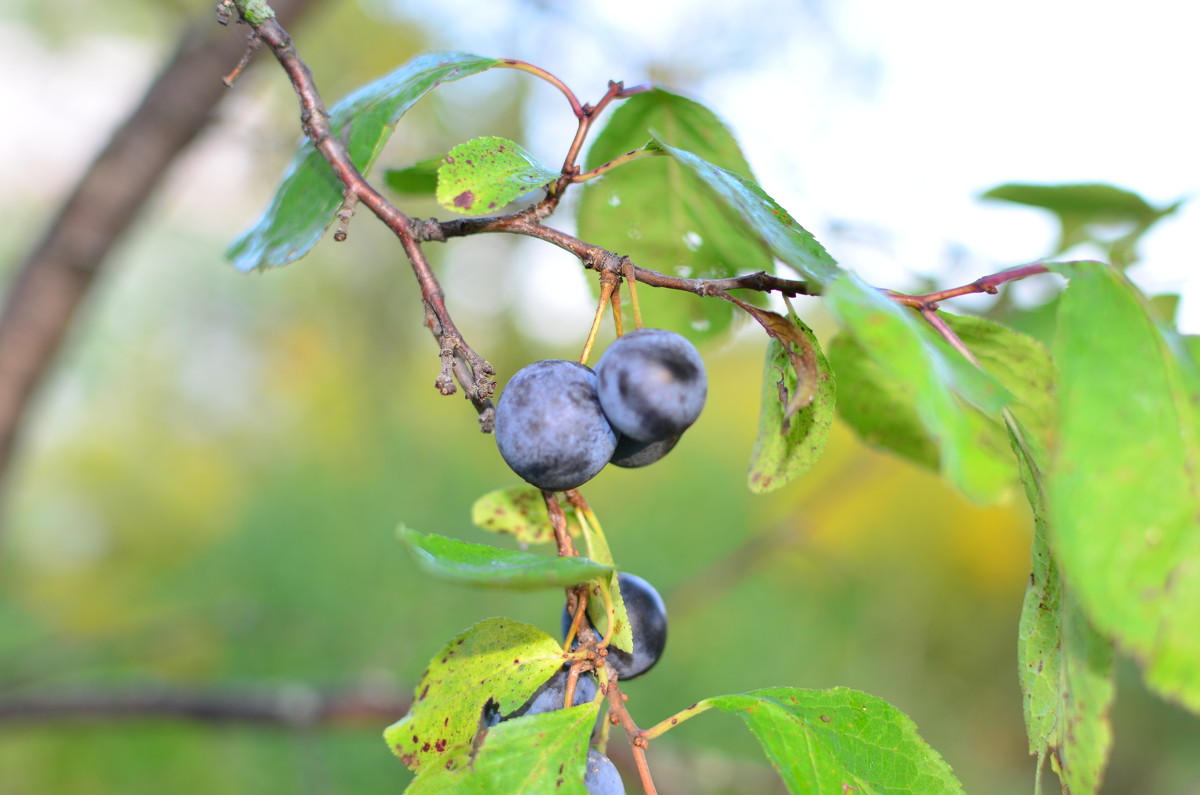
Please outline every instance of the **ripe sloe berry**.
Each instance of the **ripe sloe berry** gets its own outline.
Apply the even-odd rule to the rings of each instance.
[[[673,436],[666,439],[649,442],[636,441],[630,437],[621,435],[611,461],[614,465],[625,468],[636,468],[646,466],[659,460],[672,450],[681,437],[680,435]]]
[[[564,709],[568,676],[568,666],[564,666],[549,679],[522,705],[507,715],[502,715],[495,701],[490,699],[485,705],[482,714],[482,721],[485,728],[490,728],[504,721],[528,715],[534,715]],[[572,706],[577,706],[591,702],[596,697],[597,685],[594,675],[589,672],[578,675]]]
[[[620,591],[629,619],[633,640],[633,654],[609,645],[607,652],[607,662],[611,664],[621,680],[627,680],[644,673],[656,664],[665,647],[667,632],[667,621],[665,605],[657,591],[643,578],[622,571],[618,576]],[[570,628],[572,617],[564,606],[562,625],[564,637]]]
[[[576,488],[592,478],[607,464],[616,448],[617,436],[600,407],[595,373],[583,364],[564,360],[543,360],[524,367],[511,378],[500,397],[495,418],[495,434],[500,453],[508,465],[524,480],[543,490],[562,491]]]
[[[638,441],[656,441],[679,435],[697,419],[703,407],[707,392],[707,379],[703,362],[695,348],[684,337],[665,329],[639,329],[616,339],[606,350],[596,366],[600,402],[610,422],[622,434]]]
[[[625,789],[619,773],[611,760],[606,756],[594,748],[589,748],[584,783],[589,795],[624,795]]]
[[[506,719],[555,711],[564,708],[568,678],[568,670],[564,668],[558,671],[537,690],[528,702],[504,718]],[[591,702],[597,693],[596,681],[592,673],[579,674],[577,678],[572,707]]]

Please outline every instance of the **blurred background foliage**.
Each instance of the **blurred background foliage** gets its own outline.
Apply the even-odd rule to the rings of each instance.
[[[0,519],[0,702],[30,694],[153,690],[155,687],[250,693],[263,686],[405,695],[442,642],[474,621],[500,614],[558,631],[559,599],[553,594],[480,593],[430,580],[415,570],[393,529],[400,522],[426,532],[489,540],[469,523],[470,506],[484,492],[515,484],[490,438],[479,434],[471,406],[433,390],[437,352],[421,321],[419,297],[398,247],[378,225],[361,216],[351,228],[350,241],[324,243],[302,263],[265,275],[241,276],[221,260],[224,247],[263,206],[296,140],[293,96],[273,63],[242,79],[220,122],[178,166],[178,172],[125,242],[73,335],[29,422]],[[786,684],[816,688],[844,685],[879,695],[912,716],[931,745],[941,751],[972,794],[987,795],[1030,791],[1034,762],[1027,756],[1016,671],[1016,626],[1029,569],[1030,520],[1020,495],[994,507],[972,506],[943,485],[934,474],[865,448],[842,425],[819,465],[803,479],[769,496],[752,496],[744,485],[756,425],[765,339],[753,329],[703,349],[712,380],[708,407],[696,426],[665,461],[644,470],[605,472],[584,490],[604,524],[620,566],[650,579],[666,595],[672,632],[665,657],[653,673],[628,685],[633,714],[644,726],[709,695]],[[382,743],[380,732],[391,718],[307,729],[162,719],[0,723],[0,795],[192,792],[239,794],[400,792],[409,775]],[[591,317],[584,278],[568,256],[498,236],[432,246],[456,319],[503,379],[532,359],[576,356]],[[440,91],[405,119],[384,165],[404,165],[483,133],[564,146],[574,126],[561,107],[553,118],[541,114],[553,91],[515,74],[490,74]],[[443,45],[418,5],[329,2],[296,33],[329,101],[430,47]],[[1107,793],[1200,793],[1196,722],[1143,693],[1131,669],[1122,667]],[[663,792],[771,792],[776,786],[751,738],[732,717],[709,715],[656,740],[650,755]],[[99,35],[121,35],[141,49],[150,71],[172,29],[196,9],[185,3],[15,3],[7,21],[41,46],[64,53]],[[59,199],[58,193],[4,198],[2,210],[13,221],[0,242],[7,263],[28,238],[11,231],[38,227]],[[584,96],[600,91],[606,79],[636,76],[635,68],[686,90],[713,62],[645,56],[627,75],[591,74]],[[832,332],[817,301],[801,300],[797,307],[824,339]],[[1037,313],[1007,302],[997,309],[1010,323]],[[518,51],[537,26],[512,33]],[[553,14],[536,2],[518,5],[530,14]],[[725,45],[751,58],[747,38]],[[808,4],[788,13],[819,20]],[[102,139],[105,128],[81,131],[81,138]]]

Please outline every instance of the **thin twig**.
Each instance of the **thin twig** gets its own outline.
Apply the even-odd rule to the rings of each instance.
[[[572,183],[581,183],[598,177],[628,162],[646,157],[661,156],[663,152],[656,150],[651,150],[643,148],[628,152],[588,171],[576,174],[571,177]]]
[[[43,722],[137,720],[170,718],[205,723],[251,723],[295,727],[341,724],[370,725],[395,719],[409,711],[412,698],[394,693],[347,691],[324,692],[301,684],[279,687],[257,687],[232,690],[194,690],[154,687],[108,691],[79,690],[29,694],[0,699],[0,726],[12,726]]]
[[[955,297],[971,294],[995,294],[1000,286],[1006,283],[1049,272],[1049,268],[1044,263],[1034,263],[997,272],[980,278],[970,284],[916,296],[888,291],[888,296],[899,303],[918,309],[928,308],[937,309],[940,302]]]
[[[807,281],[786,279],[762,271],[719,279],[701,279],[677,277],[637,266],[625,257],[619,257],[603,248],[585,242],[569,234],[542,224],[536,214],[529,209],[507,216],[459,219],[445,221],[429,220],[418,223],[417,234],[423,240],[444,241],[450,238],[485,233],[507,233],[523,235],[539,239],[557,246],[579,258],[587,268],[595,270],[615,269],[628,280],[631,273],[634,280],[651,286],[679,290],[702,296],[717,296],[724,291],[745,289],[761,292],[778,292],[785,296],[816,295],[817,291]]]
[[[605,689],[609,707],[609,718],[613,723],[621,725],[626,734],[644,792],[648,795],[656,795],[656,790],[645,753],[648,742],[633,720],[625,705],[626,696],[620,691],[615,673],[610,668],[608,684]]]
[[[577,161],[583,145],[594,122],[603,112],[611,102],[648,90],[649,86],[640,86],[625,90],[623,83],[610,81],[605,95],[593,106],[584,106],[577,115],[579,122],[576,134],[564,159],[563,172],[564,176],[560,183],[569,182],[571,176],[577,171]],[[559,185],[560,189],[566,185]]]
[[[576,117],[581,119],[586,115],[587,111],[570,88],[558,78],[546,70],[542,68],[518,59],[500,59],[500,66],[526,72],[538,77],[554,86],[564,95],[570,104],[573,112]]]
[[[936,309],[926,307],[919,310],[923,317],[951,346],[975,366],[982,369],[980,362],[938,313]]]
[[[445,303],[444,294],[422,250],[410,219],[377,191],[354,165],[344,143],[332,132],[328,115],[309,67],[298,55],[289,35],[273,17],[251,25],[254,31],[271,50],[290,78],[301,107],[301,121],[304,132],[329,164],[346,189],[344,207],[351,207],[352,196],[370,209],[400,240],[418,282],[427,312],[427,324],[439,343],[443,361],[442,371],[435,384],[444,395],[454,392],[453,380],[458,380],[479,414],[482,430],[490,430],[494,411],[490,398],[495,388],[494,369],[468,345],[451,317]]]

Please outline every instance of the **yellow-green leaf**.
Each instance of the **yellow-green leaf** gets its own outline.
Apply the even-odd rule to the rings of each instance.
[[[416,687],[413,705],[408,715],[385,730],[384,737],[389,747],[409,768],[418,771],[440,765],[469,751],[479,729],[484,708],[490,700],[503,715],[520,706],[563,665],[563,651],[559,642],[535,627],[505,619],[495,618],[480,622],[451,640],[431,661]]]

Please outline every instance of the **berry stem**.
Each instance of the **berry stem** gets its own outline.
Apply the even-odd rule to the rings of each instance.
[[[588,588],[584,587],[568,589],[568,610],[570,610],[570,597],[572,593],[576,595],[574,609],[572,613],[572,622],[565,637],[563,646],[565,651],[569,651],[575,639],[578,635],[584,617],[586,613]]]
[[[625,280],[628,285],[636,329],[642,329],[643,325],[637,293],[635,267],[632,261],[627,257],[623,257],[621,261],[621,269]]]
[[[656,738],[683,722],[708,710],[710,706],[706,701],[702,701],[678,712],[650,728],[640,732],[640,736],[648,740]]]
[[[586,365],[593,346],[606,309],[616,284],[616,277],[608,272],[601,272],[601,290],[597,308],[591,328],[579,362]]]
[[[580,671],[580,663],[578,662],[572,664],[569,670],[565,690],[564,703],[563,708],[570,708],[574,702],[575,692]]]
[[[559,556],[564,557],[578,556],[578,552],[575,547],[568,530],[565,514],[556,494],[552,491],[542,490],[542,494],[555,536]]]
[[[624,333],[620,290],[620,282],[618,282],[613,291],[611,299],[612,314],[615,332],[617,337],[621,337]]]

